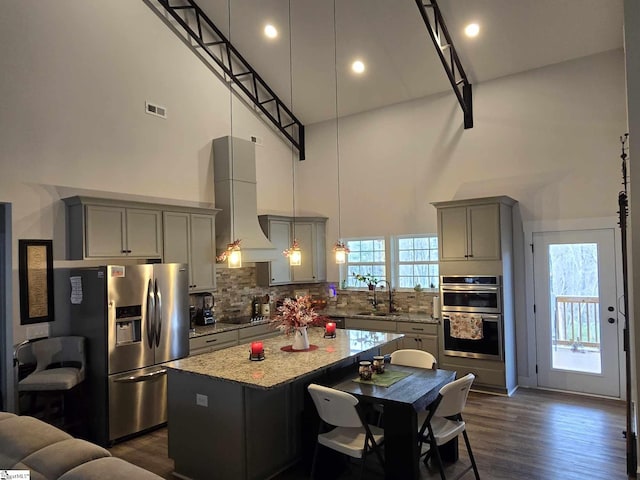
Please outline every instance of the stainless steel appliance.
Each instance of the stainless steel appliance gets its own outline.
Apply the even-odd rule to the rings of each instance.
[[[70,270],[72,287],[70,308],[72,333],[87,337],[87,366],[90,395],[88,412],[91,439],[103,445],[166,422],[166,370],[161,363],[187,356],[189,351],[188,335],[190,322],[187,266],[183,264],[149,264],[128,266],[105,266]]]
[[[197,304],[195,308],[195,323],[198,325],[211,325],[216,322],[214,313],[215,309],[214,296],[210,293],[196,295],[197,300]]]
[[[503,325],[502,284],[500,276],[468,275],[470,276],[456,275],[454,276],[441,276],[440,289],[442,325],[443,351],[445,355],[499,360],[503,360]],[[482,336],[478,339],[457,338],[451,334],[452,315],[469,314],[481,319],[482,323]]]
[[[502,313],[502,288],[500,276],[459,276],[441,276],[440,292],[442,311],[459,312]]]

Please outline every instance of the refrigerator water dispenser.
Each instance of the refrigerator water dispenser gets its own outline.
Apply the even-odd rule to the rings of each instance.
[[[116,346],[134,343],[141,341],[141,306],[136,306],[116,307]]]

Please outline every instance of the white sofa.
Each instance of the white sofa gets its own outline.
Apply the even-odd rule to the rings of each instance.
[[[27,416],[17,416],[10,413],[0,412],[0,470],[30,470],[30,480],[114,480],[118,479],[157,480],[163,478],[121,459],[114,457],[105,449],[89,442],[75,438],[55,427],[35,418]]]

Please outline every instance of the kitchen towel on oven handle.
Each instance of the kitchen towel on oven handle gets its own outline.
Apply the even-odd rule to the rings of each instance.
[[[454,338],[472,340],[483,340],[483,320],[481,315],[465,313],[449,313],[450,325],[450,335]]]

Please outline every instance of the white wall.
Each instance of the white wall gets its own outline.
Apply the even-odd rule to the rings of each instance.
[[[518,201],[523,222],[584,219],[616,216],[620,181],[619,136],[626,131],[625,108],[624,57],[621,49],[498,79],[474,86],[474,129],[463,130],[461,112],[452,92],[345,118],[339,120],[339,143],[342,237],[436,232],[436,214],[429,202],[507,194]],[[327,241],[330,246],[338,237],[336,130],[334,122],[325,122],[308,128],[307,160],[299,165],[300,190],[305,192],[301,207],[329,216]],[[519,376],[525,379],[531,375],[529,352],[534,340],[529,332],[533,316],[525,314],[525,305],[520,301],[516,323]],[[336,264],[327,262],[330,280],[338,280]],[[519,278],[519,297],[523,298],[524,278]]]
[[[89,190],[105,196],[132,194],[168,201],[214,202],[211,139],[231,134],[229,92],[222,83],[142,1],[118,0],[103,2],[68,0],[22,0],[18,2],[3,2],[0,18],[0,165],[0,200],[13,204],[13,249],[15,342],[22,341],[27,333],[19,324],[17,241],[22,238],[52,238],[54,242],[54,259],[63,260],[65,247],[64,210],[60,198]],[[264,138],[264,146],[256,148],[257,161],[259,213],[289,213],[291,208],[291,149],[236,99],[233,106],[233,135],[247,138],[250,134]],[[167,107],[168,119],[164,120],[143,113],[146,100]]]

